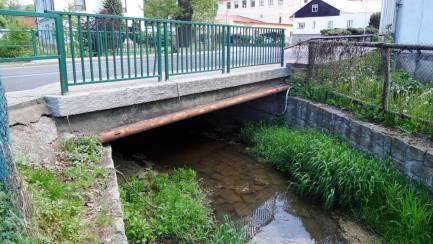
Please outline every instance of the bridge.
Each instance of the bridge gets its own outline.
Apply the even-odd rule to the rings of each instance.
[[[39,62],[39,65],[26,65],[27,77],[21,77],[19,82],[31,82],[47,84],[28,91],[12,91],[7,94],[9,105],[22,109],[23,102],[34,106],[37,99],[43,98],[48,108],[48,113],[55,118],[59,132],[86,134],[99,134],[102,142],[113,140],[156,127],[268,96],[284,93],[289,87],[283,82],[290,72],[284,66],[284,29],[240,26],[170,20],[162,20],[105,15],[64,12],[37,13],[1,10],[1,15],[52,19],[55,29],[39,30],[21,30],[25,34],[31,35],[31,44],[21,48],[32,55],[26,56],[0,58],[1,63],[19,62],[26,61]],[[44,67],[46,75],[41,77],[33,76],[40,67]],[[20,30],[9,30],[9,32],[19,32]],[[4,35],[11,34],[6,31]]]

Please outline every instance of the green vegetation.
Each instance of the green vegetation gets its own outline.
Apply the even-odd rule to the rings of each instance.
[[[374,28],[379,29],[380,25],[381,12],[377,12],[375,13],[370,16],[369,25],[369,26]]]
[[[13,205],[11,195],[5,191],[3,185],[0,184],[0,243],[26,243],[28,240],[27,234],[25,231],[25,224],[23,223],[23,219],[19,210]]]
[[[122,4],[120,0],[104,0],[103,5],[103,7],[107,14],[114,15],[122,16],[123,14],[123,8]]]
[[[89,137],[83,137],[79,139],[63,141],[61,145],[64,152],[55,166],[43,166],[32,164],[27,160],[21,160],[21,162],[17,162],[21,174],[29,185],[29,192],[32,197],[34,209],[32,219],[33,231],[37,233],[37,239],[43,242],[74,242],[82,240],[87,237],[82,234],[85,227],[89,226],[82,226],[82,219],[86,211],[85,203],[89,198],[94,188],[105,185],[106,171],[96,166],[102,152],[102,146],[95,138]]]
[[[172,0],[144,0],[144,5],[143,9],[145,17],[151,18],[164,19],[170,18],[191,21],[213,21],[216,15],[218,3],[217,0],[184,0],[180,1]]]
[[[382,69],[383,65],[380,52],[376,51],[368,54],[361,58],[331,64],[328,68],[323,68],[319,69],[316,75],[305,85],[303,77],[294,77],[292,80],[297,95],[336,106],[345,109],[352,111],[358,118],[374,122],[381,123],[393,128],[397,128],[406,133],[424,135],[433,138],[433,100],[433,84],[425,84],[412,79],[410,75],[402,71],[392,71],[390,96],[388,100],[387,111],[381,111],[380,106],[383,88],[383,73]]]
[[[321,30],[321,34],[325,36],[334,36],[353,35],[372,34],[378,34],[378,29],[370,27],[366,27],[368,28],[346,28],[348,29],[339,28],[325,29]]]
[[[395,243],[433,243],[433,208],[428,190],[419,185],[416,190],[410,186],[404,177],[388,161],[382,161],[353,149],[346,143],[341,140],[319,132],[299,131],[294,131],[278,126],[251,125],[243,128],[242,137],[256,145],[256,151],[267,159],[279,170],[288,174],[293,186],[300,195],[320,200],[327,207],[340,206],[350,210],[353,215],[361,220],[373,230],[381,234],[386,242]]]
[[[189,169],[177,169],[171,175],[161,174],[157,174],[153,171],[149,171],[144,179],[133,178],[131,182],[123,183],[120,188],[122,204],[125,216],[126,234],[130,242],[168,241],[172,240],[187,243],[205,242],[207,239],[211,243],[241,243],[245,242],[245,234],[241,231],[237,231],[231,225],[227,223],[217,226],[213,220],[210,208],[204,202],[204,195],[199,186],[196,172]]]

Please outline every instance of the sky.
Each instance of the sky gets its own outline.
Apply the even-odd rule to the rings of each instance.
[[[33,4],[34,2],[34,0],[19,0],[19,3],[22,5]]]

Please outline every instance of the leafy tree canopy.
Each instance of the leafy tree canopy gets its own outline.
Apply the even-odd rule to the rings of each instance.
[[[151,18],[160,18],[165,19],[170,18],[177,19],[182,18],[189,14],[189,11],[180,5],[186,5],[192,7],[192,20],[197,21],[212,21],[216,15],[217,12],[218,0],[194,0],[180,1],[172,0],[144,0],[144,16]],[[188,2],[185,4],[180,4],[180,2]]]
[[[376,13],[375,13],[370,16],[369,25],[371,27],[375,27],[373,28],[379,29],[380,23],[381,14],[382,13],[378,12]]]
[[[107,15],[108,14],[113,15],[117,15],[122,16],[123,14],[123,8],[122,4],[120,0],[105,0],[103,3],[103,7]]]

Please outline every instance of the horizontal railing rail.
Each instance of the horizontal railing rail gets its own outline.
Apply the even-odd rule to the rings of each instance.
[[[229,25],[199,22],[178,21],[96,14],[49,11],[43,14],[29,15],[29,17],[46,18],[54,18],[58,21],[61,28],[32,31],[28,32],[32,37],[31,48],[34,60],[55,55],[62,56],[64,64],[68,58],[71,64],[62,66],[70,78],[62,81],[62,93],[68,92],[68,87],[72,86],[137,79],[155,78],[168,80],[170,76],[215,71],[228,72],[232,69],[259,65],[284,63],[284,29]],[[64,51],[63,55],[58,55],[60,49]]]

